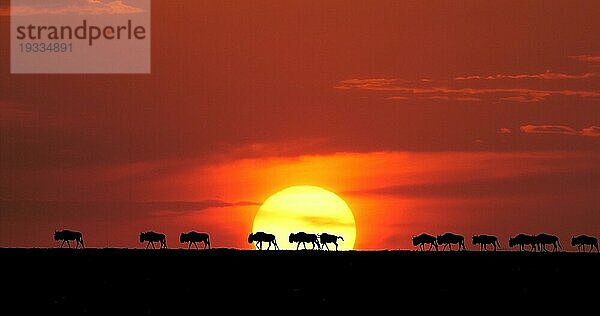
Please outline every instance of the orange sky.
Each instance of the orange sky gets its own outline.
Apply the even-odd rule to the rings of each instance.
[[[600,79],[599,4],[588,1],[520,1],[495,3],[440,1],[399,2],[395,1],[233,1],[152,1],[152,75],[10,75],[9,18],[0,12],[0,246],[54,246],[51,234],[55,228],[67,227],[83,231],[89,246],[137,247],[137,232],[150,229],[167,233],[172,247],[180,231],[193,229],[211,232],[214,246],[248,248],[245,238],[257,208],[271,194],[290,185],[318,185],[340,194],[354,211],[358,228],[356,247],[363,249],[410,248],[410,236],[423,232],[489,233],[498,235],[504,247],[510,233],[545,231],[567,239],[573,234],[599,235],[600,211]],[[0,0],[0,9],[9,2]]]

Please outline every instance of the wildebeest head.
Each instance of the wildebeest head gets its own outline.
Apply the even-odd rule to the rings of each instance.
[[[572,236],[571,244],[572,246],[576,246],[577,244],[577,239],[579,239],[574,236]]]
[[[296,239],[296,234],[294,233],[290,233],[289,238],[289,243],[294,243]]]
[[[55,230],[54,235],[54,240],[56,240],[56,241],[60,239],[60,238],[59,234],[60,235],[59,231]]]
[[[413,236],[412,239],[413,246],[417,246],[418,244],[417,237],[415,236]]]
[[[512,246],[516,245],[516,238],[512,237],[510,237],[509,240],[509,247],[514,247]]]
[[[254,239],[253,240],[254,234],[255,233],[250,233],[248,237],[248,243],[253,243]]]
[[[146,233],[142,232],[141,232],[139,236],[140,241],[141,243],[144,242],[145,237]]]
[[[475,235],[473,235],[472,238],[472,244],[474,244],[474,245],[478,243],[479,241],[479,236]]]
[[[188,241],[187,234],[185,233],[181,233],[180,238],[180,243],[184,243]]]

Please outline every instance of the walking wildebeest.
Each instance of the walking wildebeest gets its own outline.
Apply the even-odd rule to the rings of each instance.
[[[189,244],[188,249],[190,249],[193,243],[197,250],[198,249],[197,242],[203,242],[204,244],[204,248],[205,250],[208,246],[209,250],[211,246],[210,241],[209,234],[205,233],[201,233],[193,231],[191,231],[187,233],[181,233],[180,237],[180,241],[181,243],[185,243],[187,242]]]
[[[486,235],[481,234],[483,235],[476,235],[472,236],[472,241],[473,245],[481,244],[480,245],[480,249],[481,251],[486,250],[487,252],[487,248],[488,244],[494,245],[493,246],[495,252],[497,249],[497,247],[500,248],[500,245],[496,236]]]
[[[529,251],[535,251],[536,249],[536,245],[535,236],[531,235],[528,235],[520,233],[517,236],[509,238],[509,247],[515,247],[513,246],[519,245],[520,251],[522,251],[525,249],[525,245],[529,245],[531,246],[531,250]]]
[[[256,246],[258,250],[262,250],[262,243],[264,242],[268,242],[269,244],[267,250],[269,250],[272,243],[277,251],[279,248],[276,241],[275,235],[267,233],[261,232],[258,232],[254,233],[250,233],[248,237],[248,243],[251,243],[256,242]]]
[[[299,248],[301,242],[305,248],[303,249],[307,249],[306,244],[307,243],[312,243],[312,251],[316,248],[320,249],[321,248],[318,240],[318,236],[315,234],[311,234],[303,232],[300,232],[296,233],[291,233],[289,236],[289,242],[292,243],[297,243],[297,251]]]
[[[575,248],[575,245],[580,253],[582,247],[584,252],[585,252],[585,246],[589,244],[590,248],[589,252],[592,252],[594,246],[599,253],[598,246],[598,239],[594,237],[583,235],[581,235],[576,237],[572,237],[571,245]]]
[[[76,244],[76,248],[77,250],[80,244],[82,248],[86,248],[84,246],[84,241],[82,237],[82,233],[80,232],[67,230],[65,229],[66,230],[56,231],[55,229],[54,236],[54,240],[58,241],[62,239],[62,242],[60,248],[62,248],[65,242],[68,244],[69,248],[71,248],[70,244],[70,240],[73,240],[77,242]]]
[[[553,251],[556,252],[559,247],[562,251],[562,247],[557,236],[545,234],[546,233],[544,233],[536,235],[534,240],[540,251],[544,251],[547,252],[546,245],[550,244],[553,245]]]
[[[146,250],[147,249],[148,249],[150,245],[151,244],[154,250],[155,248],[155,242],[160,242],[160,249],[167,248],[166,241],[166,237],[164,234],[158,233],[151,231],[147,232],[141,232],[139,238],[141,243],[146,242],[147,242]]]
[[[466,250],[464,243],[464,237],[460,235],[458,235],[451,233],[446,233],[440,236],[437,236],[437,241],[438,245],[444,245],[443,250],[445,250],[447,245],[448,246],[449,246],[451,252],[452,250],[452,244],[458,244],[458,250]]]
[[[412,239],[413,246],[419,246],[420,251],[424,251],[424,244],[429,244],[430,246],[428,250],[431,251],[434,246],[437,252],[438,250],[438,245],[436,237],[425,233],[423,233],[417,236],[413,236]]]
[[[338,249],[338,245],[337,240],[340,239],[344,241],[343,237],[326,233],[321,233],[319,236],[320,241],[321,245],[325,247],[329,251],[328,245],[326,244],[331,243],[333,243],[336,248],[336,252]]]

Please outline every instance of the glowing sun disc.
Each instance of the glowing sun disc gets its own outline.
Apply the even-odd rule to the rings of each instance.
[[[263,231],[275,235],[278,244],[281,249],[296,249],[296,244],[289,244],[288,239],[289,234],[298,232],[315,233],[327,233],[342,236],[344,240],[338,240],[339,250],[350,250],[354,248],[356,236],[356,225],[353,213],[344,200],[334,193],[317,186],[292,186],[278,192],[269,197],[258,210],[253,222],[253,232]],[[335,245],[327,244],[331,250],[335,250]],[[308,245],[308,249],[312,248]]]

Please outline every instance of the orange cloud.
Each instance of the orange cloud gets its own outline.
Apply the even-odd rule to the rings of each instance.
[[[52,5],[46,5],[36,3],[36,5],[24,6],[11,6],[10,15],[15,16],[46,15],[67,15],[71,14],[84,15],[105,15],[132,14],[145,12],[144,9],[129,5],[120,0],[105,2],[98,0],[79,0],[74,2],[70,1],[65,1],[60,5],[56,5],[56,2],[52,2]]]
[[[486,76],[476,75],[463,76],[455,77],[454,80],[489,80],[512,79],[530,79],[553,80],[583,79],[586,79],[596,77],[600,77],[600,74],[595,72],[590,72],[582,74],[569,74],[546,71],[545,73],[535,74],[518,74],[512,75],[502,74],[490,75]]]
[[[598,55],[594,55],[587,54],[583,55],[579,55],[569,56],[569,58],[579,61],[589,63],[600,63],[600,56]]]
[[[593,126],[586,128],[582,129],[581,133],[583,136],[594,137],[600,137],[600,126]]]
[[[573,135],[577,135],[578,133],[576,130],[568,126],[560,125],[527,125],[519,127],[523,133],[538,134],[556,134]]]
[[[551,90],[524,88],[481,88],[477,87],[455,88],[447,86],[429,86],[429,82],[425,83],[408,81],[399,79],[353,79],[340,81],[334,88],[344,90],[355,90],[392,92],[396,95],[384,97],[389,100],[404,100],[412,98],[465,101],[479,101],[484,97],[498,101],[523,102],[543,102],[547,97],[555,95],[588,98],[600,98],[600,92],[591,90],[571,90],[567,89],[559,90]]]
[[[512,134],[512,130],[508,128],[500,128],[498,132],[501,134]]]
[[[536,134],[555,134],[572,135],[581,136],[596,137],[600,137],[600,126],[592,126],[587,128],[583,128],[581,131],[577,131],[577,130],[569,126],[561,125],[533,125],[529,125],[521,126],[520,129],[523,133]]]

